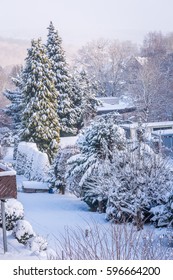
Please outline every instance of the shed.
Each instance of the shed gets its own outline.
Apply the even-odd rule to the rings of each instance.
[[[17,198],[17,191],[16,178],[16,174],[15,170],[12,169],[0,163],[0,200],[8,199],[13,198]]]

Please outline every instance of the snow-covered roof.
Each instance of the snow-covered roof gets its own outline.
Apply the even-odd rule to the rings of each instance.
[[[75,145],[77,140],[78,136],[71,136],[69,137],[61,137],[60,140],[60,144],[61,148],[64,148],[68,146],[72,146]]]
[[[0,177],[5,176],[12,176],[16,175],[16,171],[0,163],[0,169],[4,171],[0,171]]]
[[[152,128],[157,127],[157,128],[161,127],[159,128],[164,127],[173,127],[173,121],[164,121],[160,122],[155,122],[143,123],[142,126],[145,127],[152,127],[150,128],[154,127]],[[125,127],[134,128],[138,127],[138,123],[136,122],[129,124],[124,124],[121,126]]]
[[[120,103],[112,105],[104,102],[102,102],[102,106],[99,106],[97,109],[97,111],[101,111],[114,110],[124,109],[127,108],[127,104],[123,103]]]
[[[167,136],[165,135],[173,135],[173,129],[163,129],[165,130],[161,130],[153,131],[152,134],[153,135],[161,136],[160,135],[162,136],[163,135]]]
[[[109,104],[112,105],[119,103],[119,99],[116,97],[97,97],[97,99],[103,103]]]
[[[22,184],[24,188],[35,189],[49,189],[48,185],[49,184],[45,182],[31,181],[23,181]]]
[[[97,111],[98,113],[103,112],[119,111],[128,109],[133,108],[134,108],[131,103],[130,105],[129,102],[125,102],[120,100],[116,97],[100,97],[96,98],[100,101],[101,101],[101,105],[97,107]]]
[[[108,113],[112,111],[116,111],[120,113],[122,112],[129,111],[129,110],[134,112],[135,108],[130,100],[129,102],[129,98],[127,98],[124,96],[120,99],[117,97],[113,97],[109,96],[111,97],[97,97],[97,98],[101,103],[102,104],[98,106],[97,109],[98,114],[102,113],[100,112],[107,113]]]

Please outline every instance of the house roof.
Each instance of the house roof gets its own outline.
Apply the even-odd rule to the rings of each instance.
[[[98,115],[100,114],[107,113],[111,112],[116,111],[120,113],[130,112],[135,110],[136,109],[133,105],[128,103],[129,102],[120,101],[119,98],[115,97],[99,97],[97,98],[100,102],[101,100],[101,105],[97,107],[97,111]]]
[[[162,121],[160,122],[155,122],[143,123],[142,126],[145,127],[154,127],[152,128],[156,127],[160,128],[162,127],[169,126],[167,127],[172,126],[173,126],[173,121]],[[136,122],[129,124],[124,124],[123,126],[131,128],[135,128],[138,127],[138,123]]]

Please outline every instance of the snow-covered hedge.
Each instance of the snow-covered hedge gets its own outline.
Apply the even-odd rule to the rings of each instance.
[[[6,225],[6,229],[8,230],[12,230],[17,220],[23,219],[24,215],[24,211],[23,206],[20,202],[15,199],[10,199],[5,203],[5,207]],[[1,211],[0,209],[0,226],[2,226],[2,222]]]
[[[0,160],[3,159],[6,154],[7,150],[7,147],[5,147],[0,144]]]
[[[39,151],[35,143],[21,142],[20,142],[18,146],[17,156],[16,161],[16,168],[17,174],[22,175],[23,175],[30,180],[38,180],[43,181],[46,179],[50,165],[48,157],[46,153],[43,153]]]
[[[17,221],[14,228],[13,229],[13,233],[14,237],[18,240],[18,242],[23,244],[26,245],[28,240],[34,236],[35,236],[35,234],[31,225],[28,221],[24,220],[20,220],[18,221]]]

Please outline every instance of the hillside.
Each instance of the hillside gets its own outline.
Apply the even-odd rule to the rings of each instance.
[[[26,51],[29,46],[29,42],[20,40],[8,39],[0,38],[0,64],[3,68],[9,65],[23,64],[24,60],[24,59],[26,56]]]

